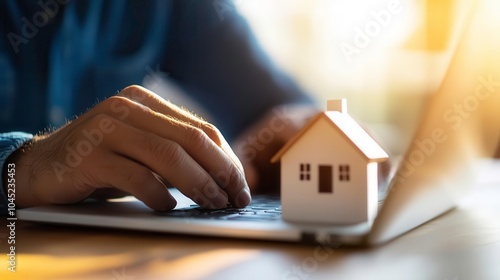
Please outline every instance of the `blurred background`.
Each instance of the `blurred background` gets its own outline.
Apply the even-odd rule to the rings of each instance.
[[[235,6],[248,20],[262,46],[279,66],[293,76],[306,90],[314,95],[319,106],[324,107],[325,99],[347,97],[350,114],[372,131],[384,148],[394,155],[401,154],[408,145],[427,97],[437,90],[446,72],[463,28],[462,23],[466,17],[469,5],[467,0],[315,0],[310,1],[294,0],[235,0]]]

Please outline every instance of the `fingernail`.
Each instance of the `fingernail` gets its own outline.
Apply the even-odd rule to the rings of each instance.
[[[249,191],[248,188],[244,188],[239,194],[236,201],[237,205],[237,207],[244,207],[251,203],[251,196]]]

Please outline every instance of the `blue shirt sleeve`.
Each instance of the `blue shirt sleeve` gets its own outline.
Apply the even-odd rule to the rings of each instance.
[[[168,31],[165,65],[166,70],[174,80],[180,84],[183,89],[206,108],[215,119],[215,123],[224,134],[226,138],[230,140],[236,136],[271,109],[276,106],[289,103],[313,103],[312,99],[285,73],[279,69],[267,55],[263,52],[245,19],[238,14],[234,1],[217,0],[219,1],[182,1],[174,2],[172,16],[173,23]]]
[[[15,151],[19,148],[25,143],[33,138],[33,135],[31,134],[20,132],[10,132],[8,133],[0,133],[0,160],[1,174],[2,176],[0,182],[0,216],[6,216],[7,214],[8,205],[5,185],[3,173],[5,166],[7,158]]]

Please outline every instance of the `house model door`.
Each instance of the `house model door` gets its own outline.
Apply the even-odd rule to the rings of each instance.
[[[319,181],[318,179],[319,185],[319,193],[333,193],[333,169],[331,165],[319,165]]]

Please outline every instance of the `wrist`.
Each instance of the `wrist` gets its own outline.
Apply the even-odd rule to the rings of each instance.
[[[31,155],[32,144],[35,138],[26,142],[16,150],[5,160],[3,174],[4,188],[6,185],[8,180],[6,171],[8,166],[15,166],[15,184],[16,202],[16,206],[20,208],[28,207],[43,204],[31,193],[31,185],[33,180],[34,172],[32,172],[33,167],[33,163]]]
[[[12,154],[27,142],[33,138],[32,134],[16,131],[12,132],[0,133],[0,196],[0,215],[6,214],[7,208],[7,199],[14,196],[17,188],[17,185],[15,181],[17,177],[16,171],[12,164]]]

